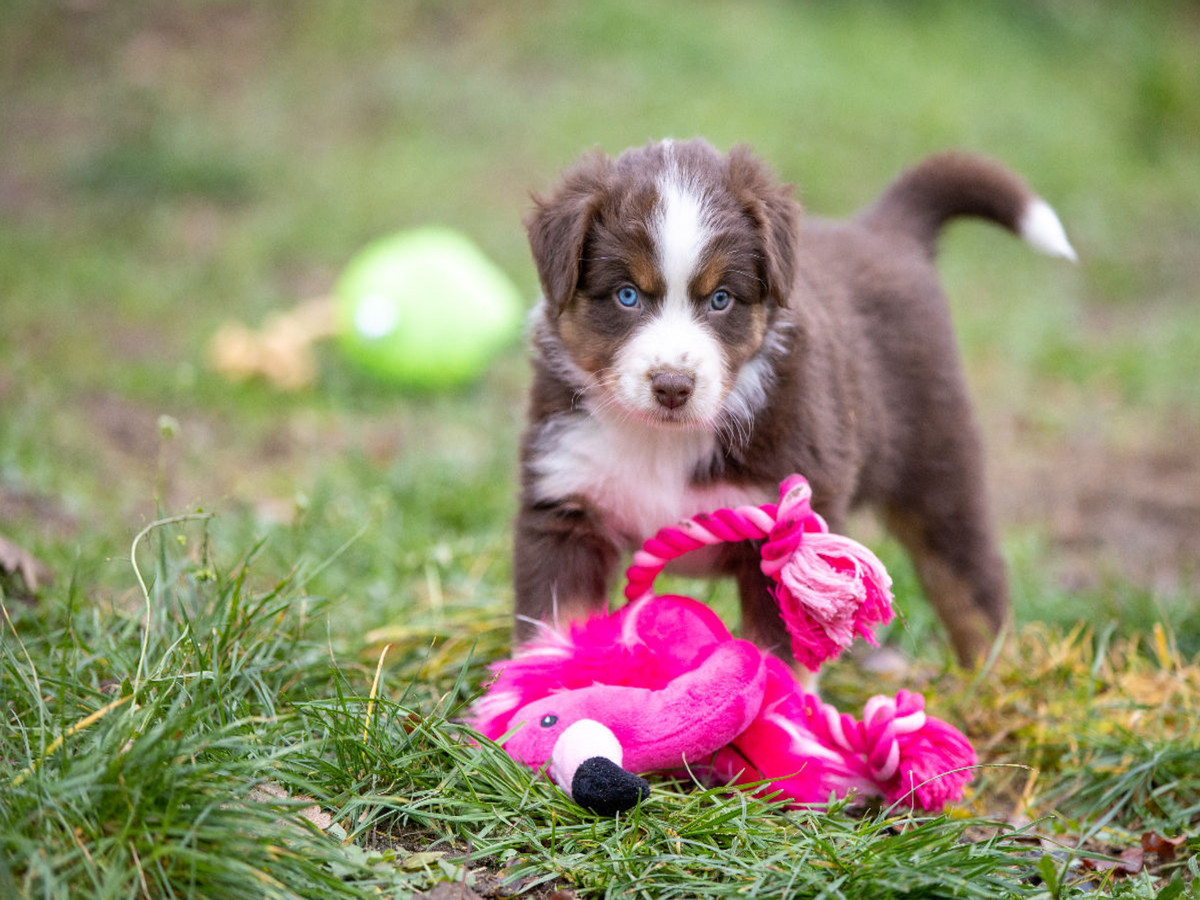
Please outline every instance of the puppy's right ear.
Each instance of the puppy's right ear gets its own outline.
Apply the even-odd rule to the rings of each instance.
[[[601,151],[595,151],[582,159],[564,174],[561,184],[549,197],[534,196],[535,208],[525,221],[532,254],[545,298],[556,314],[560,314],[575,293],[580,280],[581,260],[587,235],[601,203],[613,163]]]

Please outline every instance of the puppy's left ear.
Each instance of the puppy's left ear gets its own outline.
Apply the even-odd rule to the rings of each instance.
[[[574,295],[579,283],[582,255],[588,232],[599,208],[612,163],[603,153],[597,151],[584,157],[565,173],[559,187],[548,197],[534,196],[535,208],[525,221],[532,254],[545,298],[556,314],[560,314]]]
[[[796,238],[802,211],[801,204],[794,198],[792,185],[779,183],[770,170],[745,146],[736,146],[730,152],[730,186],[742,205],[744,213],[756,229],[762,245],[762,257],[759,261],[759,276],[763,281],[767,295],[781,307],[787,306],[792,293],[796,272]]]

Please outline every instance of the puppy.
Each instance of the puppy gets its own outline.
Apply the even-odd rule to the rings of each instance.
[[[806,218],[792,192],[744,147],[723,155],[703,141],[653,143],[611,159],[599,153],[583,157],[549,195],[538,198],[526,225],[543,295],[531,318],[534,377],[521,457],[521,493],[514,540],[515,638],[527,639],[541,622],[584,617],[605,603],[621,554],[679,519],[724,506],[770,502],[785,475],[800,472],[812,483],[815,509],[838,531],[854,506],[875,506],[908,552],[961,662],[971,665],[987,650],[1009,616],[1006,577],[986,505],[981,446],[933,257],[941,227],[955,216],[977,216],[1000,224],[1046,253],[1075,259],[1058,218],[1019,178],[995,162],[960,153],[936,154],[903,174],[859,216],[842,224]],[[743,636],[784,655],[789,643],[754,547],[743,542],[695,561],[703,574],[734,576],[739,586]]]

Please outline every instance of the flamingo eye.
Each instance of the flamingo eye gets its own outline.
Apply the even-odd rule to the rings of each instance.
[[[558,720],[558,716],[553,714],[546,714],[540,721],[540,726],[544,728],[549,728],[556,724]]]

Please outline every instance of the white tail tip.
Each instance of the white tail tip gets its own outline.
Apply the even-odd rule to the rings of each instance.
[[[1049,204],[1039,198],[1035,198],[1029,204],[1022,215],[1019,225],[1019,235],[1035,249],[1048,255],[1064,258],[1073,262],[1079,261],[1076,252],[1070,243],[1060,220]]]

